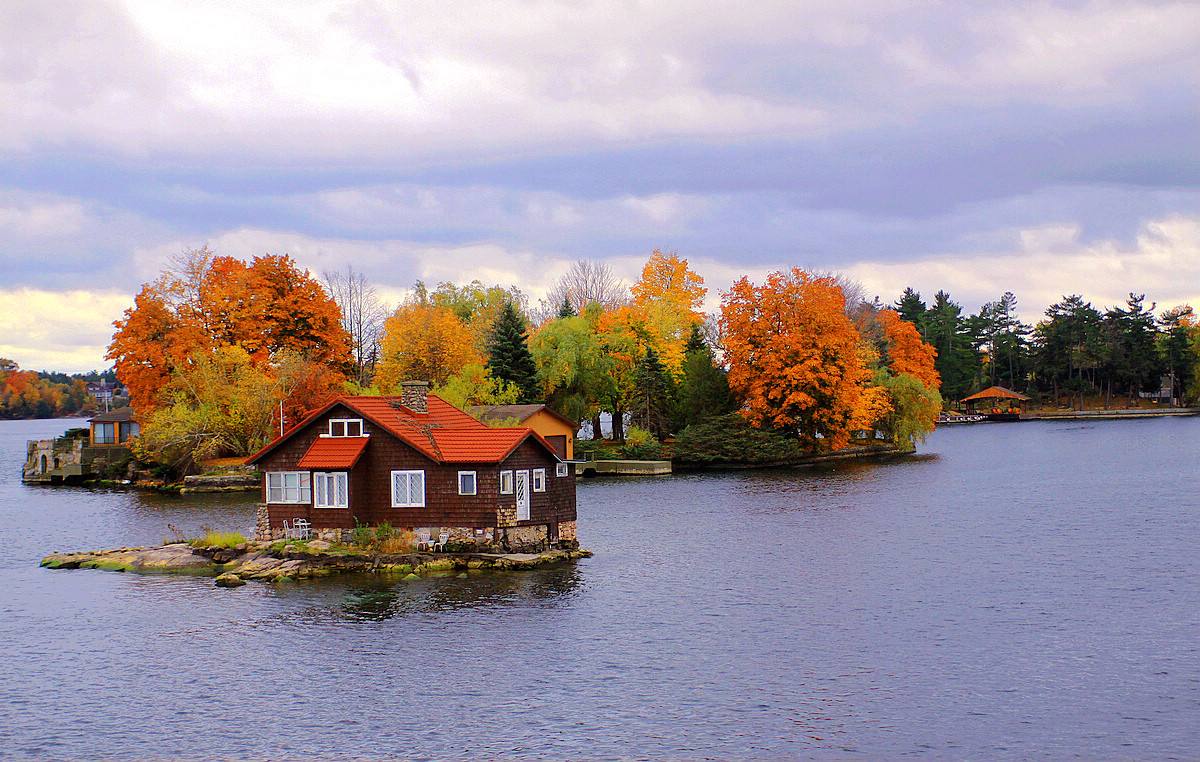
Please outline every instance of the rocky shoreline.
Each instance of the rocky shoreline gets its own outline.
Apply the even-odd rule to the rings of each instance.
[[[467,553],[376,553],[317,540],[307,542],[275,543],[242,543],[234,547],[195,547],[185,542],[157,546],[68,553],[53,553],[42,559],[40,566],[51,569],[98,569],[149,574],[164,573],[215,577],[217,586],[232,587],[243,585],[248,580],[279,582],[352,573],[392,574],[407,579],[477,571],[504,571],[532,569],[569,563],[593,555],[590,551],[579,549],[566,550],[556,549],[533,554]]]

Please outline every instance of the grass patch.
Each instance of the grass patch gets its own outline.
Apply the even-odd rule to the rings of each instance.
[[[201,537],[190,540],[189,543],[192,547],[213,547],[232,548],[247,542],[247,540],[244,535],[238,532],[220,532],[208,530]]]

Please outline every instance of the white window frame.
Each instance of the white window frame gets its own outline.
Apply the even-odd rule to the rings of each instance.
[[[458,494],[463,495],[472,496],[477,495],[478,489],[478,480],[476,471],[458,471]],[[464,476],[470,476],[471,480],[471,486],[470,491],[464,491],[463,480]]]
[[[313,505],[317,508],[326,508],[335,509],[348,508],[348,472],[313,472],[312,478]],[[330,491],[332,487],[332,499],[330,499]]]
[[[566,463],[556,463],[556,477],[565,477],[569,475],[569,465]]]
[[[499,494],[504,495],[510,495],[514,494],[514,476],[512,470],[501,470],[499,480]]]
[[[331,438],[340,438],[359,437],[364,436],[364,430],[363,419],[359,418],[344,418],[340,419],[329,419],[328,424],[328,433],[324,435]],[[357,424],[358,434],[352,434],[348,433],[350,424]],[[342,424],[342,434],[334,434],[334,424]]]
[[[546,468],[540,468],[532,470],[532,491],[538,493],[546,491]]]
[[[266,473],[267,492],[267,504],[310,504],[312,499],[311,480],[310,471],[280,471]],[[295,477],[295,485],[290,487],[287,483],[289,477]],[[295,499],[288,499],[289,490],[295,490]],[[272,499],[276,494],[280,499]],[[277,482],[274,486],[273,481]]]
[[[392,470],[391,475],[391,504],[393,508],[425,508],[425,472],[421,470]],[[420,496],[418,502],[399,502],[396,489],[397,479],[401,474],[407,478],[406,491],[406,497],[412,497],[412,477],[419,475],[420,481]]]

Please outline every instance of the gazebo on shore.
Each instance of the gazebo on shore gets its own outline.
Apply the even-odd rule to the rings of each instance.
[[[1029,401],[1029,397],[1001,386],[992,386],[964,398],[960,402],[966,405],[971,412],[986,415],[989,420],[998,421],[1014,421],[1019,420],[1022,411],[1019,403]],[[977,410],[978,404],[991,402],[990,407],[981,411]]]

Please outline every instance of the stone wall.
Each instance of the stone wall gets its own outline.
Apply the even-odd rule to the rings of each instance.
[[[561,541],[578,541],[576,521],[568,521],[566,522],[560,522],[558,526],[558,539]]]
[[[255,541],[261,542],[265,542],[274,540],[270,526],[268,508],[266,504],[261,503],[256,506],[255,517]]]
[[[500,546],[509,552],[539,552],[549,547],[549,525],[527,525],[500,529],[498,539]]]

